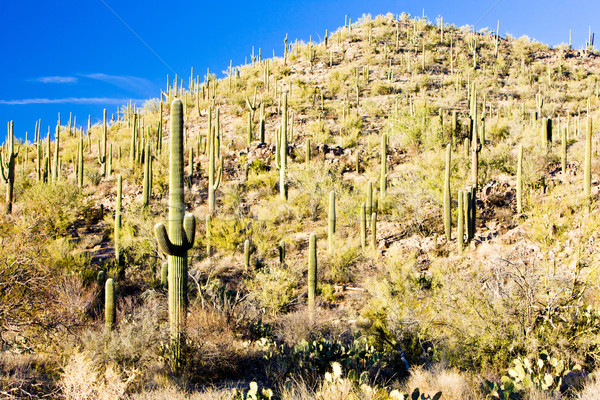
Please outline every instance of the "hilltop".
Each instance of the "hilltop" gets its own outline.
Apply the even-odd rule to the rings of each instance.
[[[0,392],[7,396],[37,398],[47,394],[76,398],[185,398],[246,398],[257,381],[265,399],[271,390],[277,398],[397,398],[418,388],[432,398],[440,390],[443,398],[563,398],[577,390],[595,398],[600,323],[598,285],[599,165],[598,161],[599,55],[593,46],[580,50],[480,32],[402,15],[385,15],[346,25],[325,35],[323,43],[284,41],[285,57],[265,59],[253,52],[250,64],[229,69],[229,76],[218,80],[214,74],[175,78],[156,100],[139,109],[126,106],[112,119],[81,132],[59,124],[58,141],[36,137],[33,143],[15,143],[14,194],[0,205],[11,211],[1,219],[0,278]],[[152,228],[168,219],[170,104],[177,98],[184,104],[185,204],[197,219],[196,241],[189,253],[188,308],[183,367],[176,368],[170,355],[168,304],[163,275],[165,256],[159,249]],[[107,277],[115,281],[116,323],[111,331],[104,328],[104,285]],[[310,234],[316,237],[317,270],[316,305],[309,306],[308,262]],[[151,160],[151,185],[145,206],[144,161]],[[117,212],[117,176],[122,177],[122,212]],[[10,143],[2,151],[4,173],[9,165]],[[122,227],[115,236],[115,214],[120,215]],[[332,192],[335,200],[335,218],[330,214]],[[284,192],[280,183],[285,159]]]

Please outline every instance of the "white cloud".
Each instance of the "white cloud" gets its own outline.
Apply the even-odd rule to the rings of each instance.
[[[19,105],[42,104],[108,104],[112,105],[116,104],[119,105],[129,103],[130,99],[137,104],[146,100],[138,99],[119,98],[91,97],[69,97],[67,98],[52,99],[44,98],[35,98],[11,100],[0,100],[0,105]]]
[[[153,85],[147,79],[133,76],[123,75],[112,75],[101,73],[94,73],[90,74],[78,74],[83,77],[100,81],[105,82],[123,89],[129,90],[137,92],[147,93],[149,90],[153,90]]]
[[[32,80],[34,81],[44,83],[68,84],[77,83],[78,81],[77,77],[68,76],[48,76],[44,77],[39,77]]]

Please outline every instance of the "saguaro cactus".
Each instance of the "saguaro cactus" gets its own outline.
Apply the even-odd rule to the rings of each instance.
[[[285,240],[281,240],[278,246],[279,256],[280,265],[282,265],[283,266],[285,262],[286,250]]]
[[[445,171],[444,194],[444,225],[446,238],[448,241],[451,240],[451,231],[452,227],[451,220],[451,200],[450,183],[451,161],[451,146],[452,145],[448,144],[446,150],[446,164]]]
[[[310,309],[314,310],[317,288],[317,239],[315,234],[311,234],[309,240],[309,246],[308,269],[308,304]]]
[[[265,125],[265,116],[264,103],[261,103],[260,110],[260,115],[259,132],[259,136],[260,142],[261,144],[265,143],[265,134],[266,130]]]
[[[585,192],[585,196],[589,198],[591,195],[591,169],[592,147],[592,121],[588,114],[587,121],[586,137],[585,158],[585,167],[584,176]]]
[[[217,158],[218,146],[218,139],[216,131],[217,127],[213,125],[211,134],[209,136],[208,147],[209,145],[209,163],[208,180],[209,178],[208,187],[208,195],[209,209],[212,214],[215,210],[216,206],[215,194],[221,181],[223,169],[223,157],[219,158],[219,166],[216,172],[215,169],[215,163]]]
[[[381,141],[381,164],[380,187],[380,199],[384,199],[386,195],[387,191],[387,150],[389,139],[388,134],[383,134]]]
[[[145,147],[144,160],[144,165],[143,188],[143,206],[148,208],[150,198],[151,186],[151,164],[150,145],[148,142]]]
[[[329,252],[333,252],[334,242],[334,237],[336,230],[336,208],[335,204],[336,200],[335,192],[331,190],[329,199],[328,232],[328,240]]]
[[[279,164],[280,174],[279,186],[280,192],[280,196],[282,200],[287,200],[286,176],[287,160],[287,122],[288,120],[287,93],[284,93],[283,95],[282,118],[280,136],[280,147],[279,145],[280,154],[278,155],[280,158]]]
[[[362,203],[360,209],[360,234],[361,246],[363,250],[366,248],[366,224],[367,226],[366,217],[366,207],[365,203]]]
[[[83,187],[84,168],[84,164],[83,141],[83,132],[81,129],[79,138],[77,162],[78,162],[77,171],[77,179],[79,188]],[[38,147],[38,153],[39,151],[39,145]],[[39,161],[39,156],[38,159]]]
[[[377,213],[373,212],[371,216],[371,245],[374,251],[375,250],[377,249],[377,226],[376,228],[377,222]]]
[[[106,113],[106,109],[104,109],[103,118],[103,129],[102,144],[99,148],[98,157],[98,161],[101,165],[101,169],[100,173],[103,177],[107,175],[107,163],[108,159],[107,154],[107,126]]]
[[[115,259],[116,265],[121,266],[122,262],[120,247],[120,238],[122,223],[122,177],[119,173],[117,180],[117,193],[115,201],[115,225],[114,230],[115,252]]]
[[[187,305],[187,251],[194,245],[196,221],[193,214],[186,214],[184,219],[185,206],[184,201],[184,186],[183,181],[184,175],[183,124],[183,109],[182,102],[176,98],[171,105],[170,160],[169,187],[169,233],[161,222],[156,224],[154,229],[159,248],[168,256],[169,269],[168,274],[168,289],[171,342],[171,354],[174,366],[180,368],[182,360],[182,345],[184,341],[185,324]]]
[[[563,174],[566,174],[567,162],[567,130],[568,129],[564,128],[561,133],[561,170]]]
[[[464,199],[463,201],[464,192],[461,190],[459,190],[458,195],[458,217],[457,226],[458,224],[457,233],[457,242],[459,250],[462,250],[464,246]]]
[[[131,132],[130,158],[131,166],[132,167],[134,166],[137,150],[136,152],[137,142],[137,113],[133,113],[133,122]],[[160,110],[161,115],[160,118],[162,124],[162,106],[161,108],[161,112]],[[161,141],[161,137],[159,137],[158,140],[159,144]],[[162,101],[161,104],[162,105]]]
[[[59,167],[60,147],[60,121],[57,125],[56,129],[55,142],[55,150],[53,162],[52,173],[52,181],[55,182],[59,179],[60,171]]]
[[[114,282],[112,278],[108,278],[105,283],[105,328],[107,332],[112,331],[116,321],[115,309],[114,292]]]
[[[10,214],[12,210],[14,188],[15,174],[15,164],[18,153],[14,149],[14,124],[12,120],[9,125],[9,130],[8,141],[0,150],[0,170],[2,179],[6,186],[6,208],[5,210],[6,214]]]

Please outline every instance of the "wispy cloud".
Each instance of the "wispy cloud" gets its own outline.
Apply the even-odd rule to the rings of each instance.
[[[45,77],[40,77],[32,79],[32,81],[34,81],[44,83],[68,84],[73,84],[78,82],[78,78],[71,76],[47,76]]]
[[[151,82],[144,78],[126,75],[112,75],[101,73],[94,73],[90,74],[79,74],[79,76],[100,81],[105,82],[120,88],[138,93],[146,93],[150,90],[153,90],[153,86]]]
[[[93,97],[69,97],[67,98],[52,99],[46,98],[35,98],[11,100],[0,100],[0,105],[20,105],[43,104],[107,104],[112,105],[116,104],[119,105],[128,103],[131,100],[136,103],[146,101],[141,99],[117,98]]]
[[[86,80],[100,81],[127,91],[132,93],[136,93],[139,95],[147,96],[155,92],[155,87],[149,80],[139,77],[127,75],[113,75],[102,73],[93,73],[85,74],[81,73],[74,76],[46,76],[29,79],[29,81],[34,82],[48,84],[70,84],[85,83]]]

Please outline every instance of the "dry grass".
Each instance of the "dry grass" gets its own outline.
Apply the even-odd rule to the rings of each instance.
[[[65,399],[70,400],[113,400],[125,398],[128,387],[137,376],[136,369],[120,373],[110,366],[101,372],[99,365],[90,358],[88,354],[80,352],[74,354],[64,368],[59,384],[62,393]]]
[[[594,373],[587,381],[584,385],[583,390],[577,394],[577,399],[582,400],[595,400],[600,399],[600,379],[597,378],[597,372]]]
[[[409,378],[402,386],[404,392],[411,393],[418,388],[421,393],[425,393],[431,396],[440,391],[442,392],[442,399],[454,399],[473,400],[477,399],[476,393],[473,389],[469,376],[454,369],[447,369],[439,365],[429,369],[417,368],[412,371]]]

